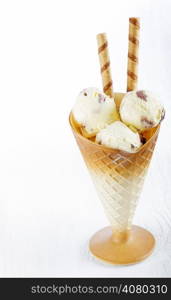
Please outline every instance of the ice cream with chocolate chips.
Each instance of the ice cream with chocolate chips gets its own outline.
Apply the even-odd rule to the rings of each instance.
[[[130,125],[134,127],[140,131],[143,131],[150,128],[156,127],[161,121],[164,117],[165,112],[163,107],[153,94],[151,92],[143,90],[138,90],[140,91],[132,91],[127,93],[124,97],[120,106],[120,113],[121,119],[126,125],[130,126]]]
[[[123,122],[117,121],[116,121],[100,131],[96,136],[96,142],[102,144],[107,147],[122,150],[128,152],[136,152],[141,145],[142,145],[141,142],[139,134],[134,132],[126,126]]]
[[[144,135],[144,131],[157,126],[164,117],[164,108],[154,96],[151,92],[142,90],[129,92],[124,95],[119,108],[119,114],[117,111],[114,99],[101,92],[96,88],[88,88],[81,91],[72,110],[75,123],[79,126],[82,135],[87,138],[93,138],[94,142],[98,143],[110,148],[121,150],[131,153],[135,153],[146,142],[146,138]]]
[[[119,116],[117,112],[115,103],[113,99],[101,92],[96,88],[88,88],[81,91],[76,100],[76,102],[72,110],[73,115],[75,120],[80,126],[85,137],[86,136],[95,136],[99,131],[100,130],[106,127],[106,125],[110,124],[115,121],[119,119]]]

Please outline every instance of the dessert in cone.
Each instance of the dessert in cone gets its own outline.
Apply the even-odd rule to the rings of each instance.
[[[97,258],[115,264],[129,264],[134,263],[143,259],[150,254],[154,246],[154,237],[147,231],[137,226],[132,226],[132,221],[137,203],[151,159],[158,135],[159,131],[159,126],[150,130],[143,135],[149,140],[135,153],[130,153],[115,149],[108,148],[98,144],[93,141],[93,138],[88,139],[82,136],[79,127],[74,120],[72,113],[70,115],[70,123],[79,148],[90,173],[100,199],[101,199],[105,212],[112,227],[107,227],[94,235],[90,242],[90,250]],[[115,94],[115,101],[119,104],[123,94]]]
[[[140,143],[136,151],[123,151],[118,145],[113,146],[111,142],[113,137],[109,136],[107,147],[102,140],[97,138],[99,133],[95,136],[95,128],[93,128],[93,134],[89,134],[86,127],[88,119],[83,118],[82,125],[77,121],[72,111],[70,115],[70,124],[74,135],[88,169],[90,173],[100,199],[102,203],[110,225],[97,232],[91,239],[89,245],[90,250],[93,255],[103,261],[113,264],[125,265],[135,263],[141,261],[151,254],[155,244],[155,240],[152,234],[146,230],[138,226],[132,225],[132,222],[138,199],[140,195],[160,129],[160,123],[164,116],[164,110],[161,111],[161,107],[157,106],[154,112],[154,106],[150,108],[149,94],[144,94],[143,90],[131,93],[132,100],[129,100],[130,94],[118,93],[113,93],[113,88],[110,67],[110,61],[107,46],[108,44],[106,34],[97,34],[98,50],[103,87],[104,93],[114,99],[116,107],[116,111],[120,113],[121,122],[119,126],[130,126],[129,130],[136,131],[138,138],[143,137],[145,144]],[[129,25],[128,63],[127,72],[127,91],[134,91],[137,89],[139,36],[140,23],[138,18],[129,18]],[[86,111],[86,117],[91,112],[92,119],[97,117],[91,111]],[[137,117],[135,125],[132,123],[136,113]],[[80,97],[87,96],[87,89]],[[111,126],[116,126],[116,118]],[[135,150],[134,145],[130,141],[129,144]],[[125,115],[124,105],[128,108]],[[160,117],[155,119],[159,112],[161,113]],[[121,136],[117,128],[117,133],[121,140]],[[149,112],[149,115],[144,117],[145,112]],[[128,142],[127,135],[123,140]],[[104,126],[109,129],[107,122]],[[141,124],[137,123],[140,117]],[[140,136],[138,135],[137,130],[139,130]],[[93,109],[97,112],[97,107]],[[150,115],[152,119],[148,119]],[[123,120],[126,125],[123,125]]]

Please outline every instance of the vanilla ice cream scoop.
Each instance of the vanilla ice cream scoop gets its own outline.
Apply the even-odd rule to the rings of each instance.
[[[132,153],[132,152],[136,152],[141,145],[142,145],[139,134],[135,132],[134,132],[123,123],[120,121],[115,121],[115,122],[109,125],[105,128],[100,131],[96,136],[96,142],[103,145],[107,147],[121,150]]]
[[[143,90],[139,90],[141,91],[132,91],[127,93],[122,100],[120,107],[120,113],[121,119],[125,124],[133,126],[137,129],[141,131],[157,126],[162,120],[164,117],[165,112],[163,107],[153,94],[151,92]]]
[[[88,136],[93,136],[95,135],[102,129],[107,125],[119,119],[119,114],[117,113],[116,106],[114,100],[98,90],[99,89],[93,88],[87,88],[80,92],[80,93],[77,98],[76,102],[72,110],[73,115],[75,120],[81,127],[83,131],[84,134]]]

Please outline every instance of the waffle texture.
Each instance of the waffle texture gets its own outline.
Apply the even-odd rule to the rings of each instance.
[[[114,231],[121,231],[130,230],[137,202],[137,201],[141,192],[145,177],[148,169],[159,132],[159,127],[148,131],[148,140],[137,153],[128,153],[123,151],[107,148],[83,137],[80,133],[78,128],[75,126],[71,114],[70,119],[71,126],[76,140],[95,185],[98,195],[102,202],[105,212]]]

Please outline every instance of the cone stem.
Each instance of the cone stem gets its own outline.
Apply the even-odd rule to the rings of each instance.
[[[121,232],[119,231],[117,232],[113,230],[113,234],[112,239],[114,243],[121,243],[126,242],[129,238],[130,234],[130,230],[126,230]]]

